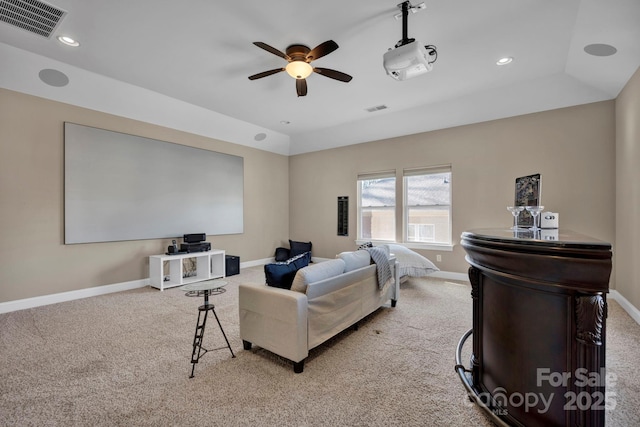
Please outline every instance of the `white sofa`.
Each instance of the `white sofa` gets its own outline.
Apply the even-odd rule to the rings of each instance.
[[[378,282],[377,265],[370,262],[371,258],[367,250],[341,253],[334,259],[313,264],[298,270],[290,290],[259,284],[239,284],[239,314],[240,334],[245,350],[251,350],[252,343],[294,362],[294,372],[299,373],[304,370],[304,362],[311,349],[356,323],[390,300],[394,308],[399,296],[399,282],[395,258],[391,257],[388,262],[391,268],[392,278],[380,290]]]

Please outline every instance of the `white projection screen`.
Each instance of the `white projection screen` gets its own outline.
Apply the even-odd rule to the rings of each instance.
[[[64,127],[64,222],[65,244],[151,239],[180,237],[189,233],[203,233],[214,235],[243,233],[243,158],[231,155],[65,122]]]

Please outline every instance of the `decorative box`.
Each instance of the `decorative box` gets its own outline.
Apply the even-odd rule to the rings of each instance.
[[[559,228],[559,214],[551,212],[542,212],[540,220],[540,227],[544,229],[555,229]]]

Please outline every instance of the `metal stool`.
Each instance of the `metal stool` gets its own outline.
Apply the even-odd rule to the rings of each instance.
[[[209,351],[223,349],[224,347],[209,350],[203,347],[202,345],[208,314],[210,310],[215,318],[233,358],[235,358],[235,356],[218,317],[216,313],[214,304],[209,304],[209,295],[213,295],[220,294],[226,291],[223,287],[227,283],[222,281],[207,281],[183,286],[181,289],[187,291],[187,296],[195,296],[204,295],[204,304],[198,307],[199,312],[194,336],[192,356],[191,358],[192,368],[190,378],[194,378],[195,365],[203,355]]]

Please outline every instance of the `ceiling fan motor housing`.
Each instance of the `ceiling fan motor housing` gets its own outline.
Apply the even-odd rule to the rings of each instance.
[[[312,50],[307,46],[299,44],[293,44],[286,48],[285,54],[293,61],[300,61],[310,62],[313,58],[308,61],[306,61],[306,55]]]

